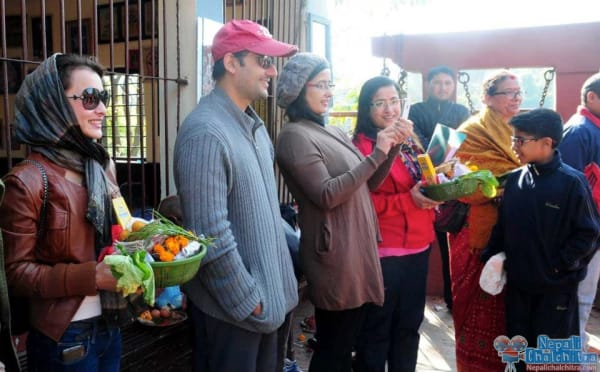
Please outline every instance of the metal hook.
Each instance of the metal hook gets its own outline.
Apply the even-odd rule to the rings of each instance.
[[[467,84],[470,80],[470,75],[467,73],[462,71],[458,73],[458,81],[462,84]]]
[[[383,58],[383,67],[380,74],[381,75],[389,77],[390,73],[390,69],[387,67],[386,62],[386,58]]]
[[[541,98],[539,103],[539,107],[543,107],[547,96],[549,87],[555,76],[555,68],[547,69],[544,73],[545,84],[542,93]]]
[[[466,72],[460,71],[458,74],[458,80],[463,86],[471,114],[473,114],[475,111],[472,100],[469,90],[468,83],[470,80],[470,75]]]

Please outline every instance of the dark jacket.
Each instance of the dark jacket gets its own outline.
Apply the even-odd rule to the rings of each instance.
[[[559,146],[564,162],[578,170],[583,172],[584,169],[589,163],[594,162],[600,166],[600,118],[588,117],[579,113],[572,116],[564,126],[563,138]],[[593,123],[594,118],[598,124]]]
[[[600,118],[591,113],[587,108],[580,106],[577,113],[572,116],[564,126],[563,138],[558,147],[561,152],[564,162],[578,170],[583,172],[586,166],[593,162],[600,166]],[[596,205],[600,210],[600,200],[598,200],[596,188],[599,184],[588,179],[593,190],[593,196],[595,199]]]
[[[430,98],[425,101],[411,105],[409,113],[409,119],[413,121],[414,125],[414,130],[424,148],[426,149],[433,134],[436,124],[439,123],[452,128],[456,128],[469,117],[469,111],[465,106],[449,101],[442,101],[432,98]]]
[[[600,218],[593,202],[588,184],[582,173],[562,162],[560,154],[557,150],[553,160],[545,165],[529,164],[514,172],[508,176],[498,219],[487,247],[482,254],[483,261],[503,250],[506,254],[505,268],[507,272],[507,284],[531,293],[566,292],[577,288],[578,282],[585,277],[587,265],[598,245],[597,241],[600,235]]]
[[[30,312],[29,317],[31,326],[54,340],[59,340],[85,297],[97,295],[95,276],[97,263],[95,255],[94,228],[86,219],[88,196],[86,187],[65,179],[65,169],[52,162],[38,153],[32,153],[28,158],[38,160],[47,171],[49,188],[46,215],[46,227],[43,239],[37,240],[37,227],[43,196],[43,186],[41,172],[33,164],[24,164],[16,166],[4,178],[6,189],[6,199],[11,201],[0,205],[0,224],[4,241],[6,271],[9,287],[13,294],[30,298]],[[117,197],[118,191],[114,177],[114,168],[106,172],[112,181],[111,190]]]

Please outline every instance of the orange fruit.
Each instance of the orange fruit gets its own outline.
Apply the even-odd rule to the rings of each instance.
[[[123,229],[120,234],[119,236],[119,240],[121,241],[125,241],[129,236],[131,232],[132,231],[126,230],[128,229]]]
[[[133,222],[131,230],[133,231],[131,232],[136,232],[142,229],[147,223],[142,221],[137,220]]]

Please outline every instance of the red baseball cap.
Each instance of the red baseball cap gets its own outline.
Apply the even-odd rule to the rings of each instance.
[[[278,57],[285,57],[293,55],[298,51],[298,46],[281,42],[274,39],[266,27],[249,20],[232,20],[224,25],[217,33],[213,39],[212,50],[213,60],[217,61],[223,58],[226,53],[232,53],[247,50],[255,54]]]

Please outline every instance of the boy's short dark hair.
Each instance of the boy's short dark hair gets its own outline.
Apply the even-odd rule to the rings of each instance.
[[[591,91],[595,93],[596,95],[600,97],[600,72],[589,77],[584,83],[582,87],[581,94],[581,101],[583,104],[587,104],[587,93]]]
[[[445,74],[451,76],[453,80],[456,80],[455,73],[450,67],[444,65],[440,65],[432,68],[428,71],[427,78],[427,82],[431,82],[432,79],[439,74]]]
[[[553,148],[556,148],[562,139],[563,127],[563,121],[560,115],[553,110],[544,108],[539,108],[519,114],[513,117],[509,122],[509,124],[518,130],[534,136],[536,138],[550,137],[553,142]]]

